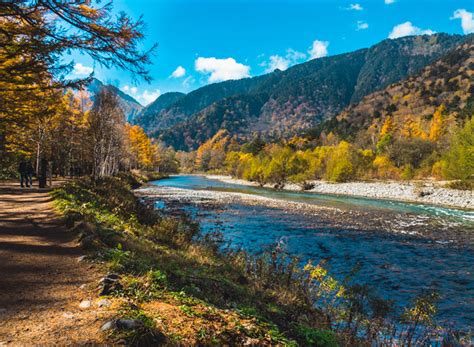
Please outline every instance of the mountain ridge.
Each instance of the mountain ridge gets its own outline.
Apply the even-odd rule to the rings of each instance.
[[[429,36],[411,36],[393,40],[387,39],[369,48],[313,60],[292,67],[284,71],[277,71],[261,76],[234,81],[227,81],[202,87],[184,96],[172,105],[149,117],[150,121],[144,128],[149,134],[180,150],[195,149],[211,137],[220,129],[227,129],[234,136],[246,138],[257,132],[268,138],[288,137],[312,127],[335,116],[346,107],[374,91],[380,90],[415,73],[461,43],[467,37],[460,35],[437,34]]]
[[[105,87],[110,88],[116,93],[119,99],[119,106],[123,111],[125,115],[125,120],[130,122],[141,112],[144,107],[135,99],[133,97],[114,86],[109,84],[105,84],[98,79],[92,78],[91,82],[84,89],[89,92],[91,96],[91,99],[94,103],[95,97],[101,89]]]

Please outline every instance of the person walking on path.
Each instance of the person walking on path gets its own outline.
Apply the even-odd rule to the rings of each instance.
[[[27,166],[27,162],[24,160],[22,160],[19,165],[20,181],[21,188],[22,186],[23,188],[25,184],[27,188],[29,185],[29,183],[27,177],[27,170],[28,172]]]
[[[29,187],[32,187],[33,185],[32,181],[32,177],[34,173],[34,169],[32,164],[31,161],[27,161],[26,166],[26,182],[27,188],[29,183]]]

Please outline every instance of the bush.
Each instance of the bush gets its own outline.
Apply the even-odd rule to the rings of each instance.
[[[339,347],[336,336],[333,331],[327,330],[320,330],[301,325],[298,328],[298,333],[301,338],[304,342],[304,345],[308,346],[327,347]]]
[[[472,180],[462,180],[460,181],[454,181],[447,184],[447,187],[452,189],[463,190],[474,190],[474,181]]]
[[[414,178],[415,173],[412,166],[408,164],[404,167],[402,172],[401,177],[404,180],[410,180]]]
[[[330,181],[339,182],[344,182],[349,180],[354,177],[354,166],[352,160],[355,154],[350,144],[342,140],[339,144],[330,155],[327,164],[325,178]]]
[[[443,171],[444,177],[448,179],[458,179],[465,180],[474,175],[474,118],[471,118],[457,134],[452,142],[450,150],[445,157],[446,164]]]

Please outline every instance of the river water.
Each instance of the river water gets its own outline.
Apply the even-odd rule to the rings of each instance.
[[[474,212],[455,209],[400,202],[299,192],[278,191],[270,189],[226,183],[194,175],[181,175],[153,182],[151,187],[144,190],[156,199],[157,208],[179,209],[185,211],[198,220],[203,233],[218,231],[222,233],[227,244],[235,248],[240,248],[254,254],[260,254],[271,245],[282,244],[287,252],[302,259],[302,264],[311,259],[314,264],[323,259],[327,261],[326,265],[334,276],[341,279],[357,264],[361,267],[355,278],[356,282],[372,285],[380,296],[394,300],[397,306],[405,306],[420,292],[427,289],[436,289],[441,295],[437,320],[443,327],[459,330],[474,330]],[[270,205],[248,203],[244,200],[226,199],[226,195],[235,193],[274,199],[280,203]],[[312,212],[288,207],[295,202],[317,208]],[[211,199],[215,194],[219,198]]]

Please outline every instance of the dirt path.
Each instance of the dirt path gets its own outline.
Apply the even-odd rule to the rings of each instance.
[[[93,300],[90,308],[82,309],[78,306],[82,300],[98,298],[94,289],[100,276],[99,272],[90,264],[78,261],[84,253],[74,241],[74,235],[66,230],[52,208],[51,199],[47,190],[33,189],[21,189],[17,183],[0,183],[0,346],[6,344],[21,345],[44,344],[81,344],[101,341],[100,327],[108,315],[107,309],[97,308]]]

